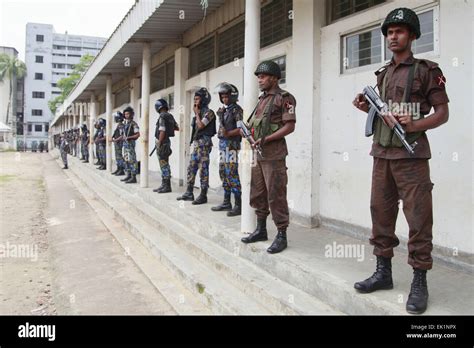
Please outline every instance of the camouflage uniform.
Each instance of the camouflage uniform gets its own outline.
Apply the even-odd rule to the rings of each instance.
[[[104,167],[106,164],[106,141],[104,140],[100,141],[99,141],[97,145],[97,154],[100,164],[102,164]],[[105,137],[105,129],[101,128],[100,128],[97,133],[97,138],[101,138]]]
[[[178,126],[172,115],[167,112],[161,113],[156,125],[155,137],[157,158],[158,158],[162,175],[162,179],[171,179],[171,171],[169,163],[169,157],[172,153],[171,146],[171,142],[169,136],[165,134],[165,138],[162,144],[159,144],[159,134],[161,130],[167,134],[167,123],[169,128],[173,127],[173,132]]]
[[[188,186],[194,185],[197,172],[200,166],[200,173],[201,189],[207,189],[209,186],[209,170],[210,154],[212,150],[212,136],[208,135],[200,135],[197,129],[196,119],[193,117],[192,126],[196,133],[193,140],[194,147],[191,156],[187,171],[187,180]],[[213,111],[209,109],[201,110],[202,122],[206,124],[206,126],[214,122],[215,126],[215,115]]]
[[[124,141],[115,141],[114,144],[115,156],[117,168],[125,169],[125,162],[123,156],[123,147]],[[113,139],[116,139],[124,135],[124,124],[122,123],[118,123],[113,135]]]
[[[84,130],[82,134],[81,142],[82,156],[85,161],[88,161],[89,157],[89,150],[88,146],[89,142],[89,132],[88,130]]]
[[[136,157],[135,146],[136,140],[124,140],[123,145],[123,157],[125,164],[125,171],[129,174],[136,175],[138,171],[138,165]],[[131,120],[125,120],[124,129],[124,133],[126,137],[131,136],[139,132],[139,126],[135,121]]]
[[[60,150],[61,158],[65,167],[66,169],[68,165],[67,160],[67,155],[69,144],[67,140],[66,136],[61,136],[60,139]]]
[[[224,137],[221,132],[224,127],[228,131],[236,128],[236,122],[242,120],[243,110],[238,104],[232,104],[224,110],[219,110],[218,114],[221,126],[220,131],[218,136],[219,140],[219,149],[220,155],[219,170],[219,174],[223,184],[224,191],[228,194],[233,193],[235,197],[241,197],[241,187],[238,170],[238,157],[240,148],[241,138],[240,136],[229,138]]]

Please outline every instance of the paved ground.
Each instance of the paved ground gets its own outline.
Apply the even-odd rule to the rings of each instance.
[[[98,218],[95,212],[86,202],[49,154],[4,152],[0,154],[0,257],[0,314],[31,314],[35,315],[64,314],[175,314],[174,310],[127,255]]]

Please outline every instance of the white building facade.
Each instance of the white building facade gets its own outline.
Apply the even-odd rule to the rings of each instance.
[[[83,55],[89,54],[95,57],[105,43],[106,39],[97,37],[63,34],[56,33],[52,25],[47,24],[30,23],[26,24],[26,40],[25,63],[27,67],[27,75],[25,79],[25,106],[24,115],[26,144],[29,149],[34,142],[48,141],[49,122],[54,118],[48,106],[48,101],[60,95],[60,91],[56,83],[61,79],[68,76],[73,71],[74,65],[78,63]]]
[[[466,29],[462,36],[467,44],[461,46],[455,38],[463,28],[472,28],[473,1],[451,0],[377,0],[355,1],[272,0],[260,2],[259,60],[273,59],[279,63],[283,71],[282,87],[296,96],[296,131],[287,138],[289,153],[287,161],[289,179],[288,196],[292,221],[312,227],[324,225],[340,232],[367,238],[370,234],[371,222],[369,206],[371,186],[372,159],[369,155],[372,139],[364,137],[365,117],[351,105],[354,96],[366,86],[376,84],[374,72],[390,59],[379,27],[390,11],[398,7],[410,7],[420,15],[422,36],[415,46],[415,56],[438,62],[447,78],[451,118],[447,124],[428,133],[433,156],[431,162],[435,223],[433,232],[436,256],[455,263],[471,262],[474,249],[473,237],[472,166],[472,105],[467,102],[473,95],[472,76],[472,30]],[[142,170],[159,171],[158,160],[146,157],[154,145],[154,126],[158,116],[153,107],[158,98],[168,98],[181,130],[172,141],[173,155],[170,159],[173,178],[184,184],[188,162],[192,98],[196,88],[205,87],[212,91],[218,83],[226,81],[236,85],[241,93],[240,101],[243,106],[247,98],[256,99],[256,95],[246,96],[245,75],[254,72],[245,70],[244,46],[255,38],[245,37],[245,0],[210,1],[204,21],[197,1],[197,11],[188,1],[166,0],[159,4],[149,1],[138,1],[109,40],[101,53],[68,98],[52,124],[54,134],[66,129],[77,121],[65,111],[76,102],[92,102],[88,122],[100,117],[106,118],[110,126],[112,112],[130,104],[135,108],[142,133],[138,154],[142,161]],[[213,140],[216,149],[211,153],[210,187],[219,190],[217,138]],[[402,213],[398,216],[397,234],[405,242],[409,231]],[[150,94],[146,96],[147,105],[142,105],[143,75],[150,79]],[[195,19],[193,25],[180,21],[180,9]],[[220,106],[218,95],[214,93],[210,107],[216,111]],[[168,27],[173,23],[179,33],[160,27],[163,20]],[[125,68],[122,63],[128,59],[133,65]],[[135,31],[127,29],[127,25],[136,26]],[[245,109],[246,116],[253,110]],[[169,12],[177,15],[170,19]]]

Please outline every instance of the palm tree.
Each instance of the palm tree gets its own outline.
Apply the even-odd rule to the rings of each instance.
[[[9,112],[12,101],[13,83],[14,78],[23,78],[26,74],[26,66],[24,62],[15,57],[5,54],[0,54],[0,82],[3,82],[6,76],[9,80],[9,98],[6,115],[6,119],[5,123],[8,125]]]

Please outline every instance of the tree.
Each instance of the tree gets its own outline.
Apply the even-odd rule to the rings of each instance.
[[[92,62],[95,57],[87,53],[86,55],[82,56],[79,62],[75,66],[71,74],[67,77],[61,79],[57,82],[57,86],[61,91],[60,95],[52,99],[47,103],[53,115],[56,111],[58,105],[61,105],[77,84],[82,76],[82,75],[88,68]]]
[[[0,81],[3,82],[6,76],[9,80],[9,96],[7,109],[6,116],[6,124],[8,124],[9,115],[10,107],[12,102],[13,82],[14,78],[21,78],[25,76],[27,71],[25,63],[13,56],[8,55],[3,53],[4,54],[0,54]]]

